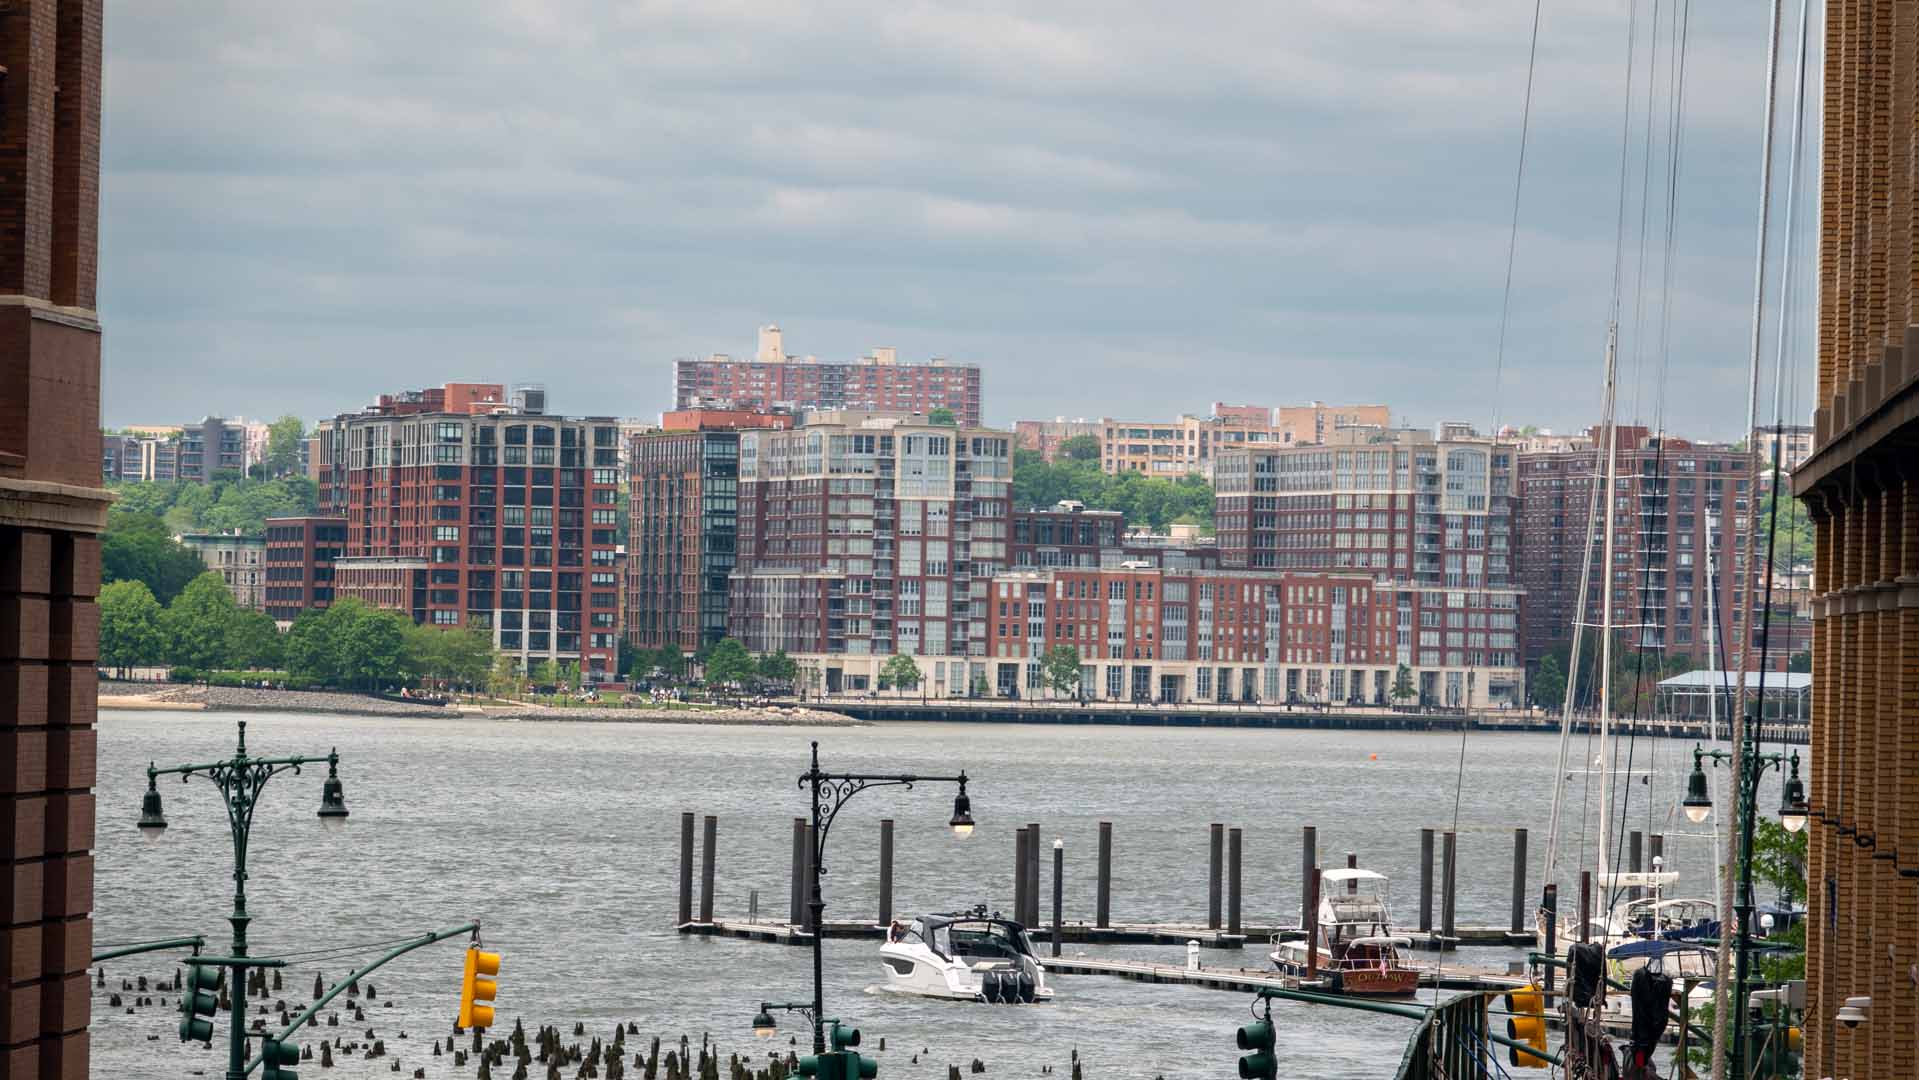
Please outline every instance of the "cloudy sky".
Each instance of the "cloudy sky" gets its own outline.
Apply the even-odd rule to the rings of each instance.
[[[1272,0],[1175,5],[1114,0],[888,4],[581,0],[147,0],[109,6],[102,247],[108,423],[171,423],[210,413],[319,416],[356,408],[380,391],[465,379],[545,382],[559,411],[648,417],[669,405],[672,358],[752,351],[756,325],[777,320],[790,352],[846,360],[880,345],[982,365],[989,421],[1056,415],[1159,416],[1225,402],[1383,401],[1417,425],[1447,418],[1576,427],[1593,421],[1615,262],[1629,0],[1546,0],[1504,374],[1494,365],[1532,5],[1528,0]],[[1681,175],[1670,286],[1661,283],[1673,0],[1659,10],[1654,162],[1628,160],[1621,412],[1727,438],[1743,427],[1766,29],[1764,5],[1737,0],[1690,2]],[[1634,145],[1641,139],[1653,0],[1640,0]],[[1661,301],[1670,301],[1669,392],[1655,393]],[[1641,184],[1652,189],[1643,288],[1638,283]]]

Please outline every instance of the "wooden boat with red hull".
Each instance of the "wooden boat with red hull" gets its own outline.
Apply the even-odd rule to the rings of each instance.
[[[1375,871],[1352,868],[1325,871],[1313,942],[1293,941],[1279,943],[1270,957],[1280,971],[1295,978],[1321,978],[1336,992],[1358,996],[1409,997],[1418,991],[1419,971],[1405,963],[1401,950],[1410,946],[1409,938],[1392,936],[1386,897],[1386,876]]]

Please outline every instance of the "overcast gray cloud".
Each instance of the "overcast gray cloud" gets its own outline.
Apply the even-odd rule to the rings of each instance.
[[[387,390],[457,379],[545,382],[564,411],[648,415],[670,405],[670,359],[716,351],[750,353],[756,324],[779,321],[791,351],[842,360],[881,345],[983,365],[989,420],[1061,414],[1151,416],[1231,402],[1387,401],[1413,422],[1492,419],[1495,347],[1532,4],[1523,0],[1318,0],[1288,3],[787,3],[553,0],[347,0],[330,4],[150,0],[110,5],[102,237],[108,421],[172,423],[207,412],[330,415]],[[1593,420],[1614,250],[1627,0],[1547,1],[1544,10],[1529,169],[1499,414],[1510,421],[1575,427]],[[1763,5],[1703,0],[1691,5],[1678,250],[1671,288],[1672,422],[1685,431],[1731,436],[1742,424],[1765,37]],[[1658,244],[1637,321],[1628,255],[1627,344],[1657,341]],[[1653,3],[1642,0],[1640,79]]]

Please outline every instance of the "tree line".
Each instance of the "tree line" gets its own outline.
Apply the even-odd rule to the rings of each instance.
[[[100,665],[125,676],[137,667],[170,666],[177,674],[195,678],[217,672],[248,672],[294,687],[334,687],[373,691],[428,682],[444,687],[477,688],[486,685],[496,663],[490,636],[478,630],[418,626],[402,613],[372,607],[356,598],[343,598],[324,610],[304,611],[284,633],[266,613],[239,607],[217,572],[209,571],[194,577],[164,606],[142,580],[123,580],[104,585],[100,597]]]

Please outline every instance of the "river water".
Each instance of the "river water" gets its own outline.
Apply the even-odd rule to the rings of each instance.
[[[896,912],[1012,905],[1014,828],[1032,821],[1066,845],[1066,918],[1091,920],[1098,821],[1114,822],[1114,921],[1205,920],[1208,822],[1245,829],[1244,921],[1289,924],[1297,916],[1301,825],[1316,825],[1323,865],[1343,865],[1345,851],[1393,877],[1399,922],[1416,921],[1419,828],[1459,829],[1458,923],[1505,924],[1510,901],[1512,827],[1531,828],[1531,894],[1542,871],[1557,740],[1546,735],[1474,734],[1465,741],[1464,789],[1456,792],[1463,744],[1458,734],[907,724],[827,729],[413,720],[271,714],[249,718],[248,751],[272,756],[340,751],[351,827],[334,835],[315,820],[324,768],[274,779],[253,824],[249,893],[256,956],[394,939],[479,918],[487,947],[502,952],[498,1031],[518,1017],[606,1037],[617,1020],[638,1023],[641,1039],[710,1033],[725,1052],[765,1052],[747,1029],[757,1001],[810,996],[810,955],[802,949],[676,934],[680,812],[719,815],[716,915],[743,918],[753,889],[766,916],[786,911],[792,820],[807,808],[795,781],[816,738],[829,771],[969,773],[977,834],[959,841],[948,830],[950,786],[871,790],[848,803],[829,837],[827,918],[871,917],[877,906],[878,819],[896,819]],[[985,1062],[987,1077],[1067,1074],[1076,1048],[1090,1078],[1231,1076],[1247,995],[1092,977],[1059,977],[1051,1006],[990,1009],[883,994],[873,940],[827,942],[827,1011],[859,1023],[888,1077],[944,1080],[948,1063]],[[146,764],[215,760],[233,751],[233,713],[103,713],[97,791],[96,945],[202,932],[224,953],[231,858],[224,816],[211,784],[161,782],[171,829],[157,845],[136,833]],[[329,1077],[411,1076],[472,1077],[429,1053],[428,1036],[449,1034],[461,976],[459,942],[411,952],[373,976],[381,1001],[323,1033],[351,1041],[372,1027],[390,1051],[383,1061],[342,1060]],[[141,956],[108,963],[110,987],[95,991],[92,1063],[95,1076],[218,1075],[224,1064],[225,1016],[213,1051],[178,1043],[172,1009],[108,1007],[122,977],[172,975],[171,962]],[[1393,1076],[1411,1022],[1352,1010],[1276,1005],[1282,1076]],[[1684,771],[1677,744],[1638,741],[1634,768],[1654,767],[1653,785],[1634,784],[1633,821],[1668,833],[1667,858],[1686,895],[1710,895],[1708,846],[1672,817]],[[1184,962],[1181,948],[1085,949],[1086,953]],[[317,968],[290,967],[284,996],[298,1009]],[[1501,966],[1517,953],[1473,949],[1454,954],[1465,964]],[[1207,964],[1256,965],[1263,950],[1206,952]],[[341,957],[316,966],[330,980],[364,957]],[[781,1046],[804,1022],[782,1017]]]

